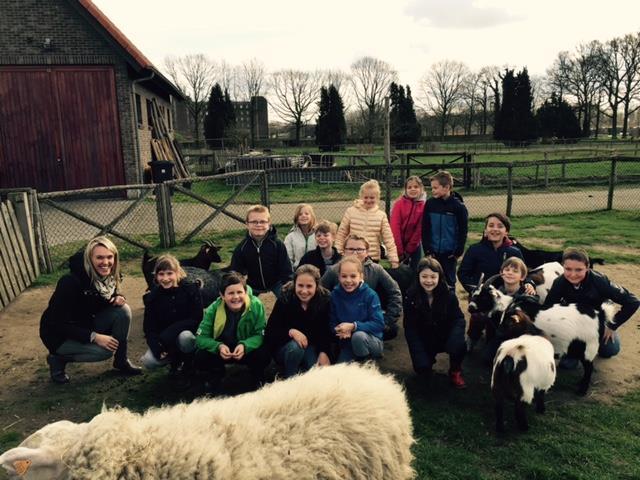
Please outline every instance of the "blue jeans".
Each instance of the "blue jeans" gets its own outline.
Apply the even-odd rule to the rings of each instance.
[[[457,259],[449,253],[443,254],[437,253],[439,254],[434,254],[434,258],[440,263],[443,269],[447,283],[450,289],[455,291],[456,277],[456,273]]]
[[[621,349],[621,343],[619,334],[615,331],[612,338],[609,342],[605,343],[604,344],[601,338],[598,352],[598,356],[602,358],[610,358],[617,355]],[[566,369],[576,369],[580,360],[573,358],[569,358],[564,356],[559,363],[559,368]]]
[[[354,360],[365,360],[369,358],[381,358],[383,349],[383,341],[374,335],[361,331],[357,331],[352,334],[351,339],[342,339],[339,343],[340,351],[337,359],[337,363],[342,363]]]
[[[318,354],[315,346],[309,345],[305,348],[300,347],[294,340],[290,340],[276,352],[275,359],[279,366],[283,367],[283,374],[284,378],[288,378],[296,374],[300,371],[305,371],[311,368],[317,362]]]

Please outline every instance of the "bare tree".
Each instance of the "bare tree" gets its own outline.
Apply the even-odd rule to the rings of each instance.
[[[354,62],[351,66],[351,70],[352,74],[350,78],[356,102],[362,117],[366,126],[366,137],[368,142],[372,143],[375,135],[375,129],[382,111],[383,101],[388,92],[390,84],[397,79],[397,73],[387,62],[371,57],[362,57]]]
[[[187,107],[190,115],[193,121],[193,127],[194,138],[197,143],[200,139],[200,134],[203,117],[207,107],[207,100],[213,81],[215,70],[215,64],[203,54],[190,54],[182,57],[166,56],[164,63],[165,69],[176,86],[187,98]]]
[[[600,53],[600,71],[602,83],[602,88],[605,94],[609,108],[609,112],[603,112],[611,118],[611,132],[612,138],[617,138],[617,133],[618,111],[624,95],[624,85],[626,74],[622,52],[622,47],[620,39],[612,39],[599,49]]]
[[[256,97],[260,96],[263,91],[263,84],[265,79],[266,73],[264,65],[260,60],[254,58],[242,64],[241,71],[241,90],[249,102],[250,121],[251,141],[251,146],[255,146],[256,134],[257,115],[256,108]]]
[[[318,74],[314,72],[307,72],[296,70],[281,70],[272,74],[271,79],[271,90],[275,99],[269,103],[276,113],[284,120],[292,124],[295,129],[295,137],[296,145],[299,145],[302,126],[310,119],[314,111],[313,107],[318,99],[319,93],[319,89]]]
[[[622,135],[624,139],[627,136],[628,130],[629,117],[640,108],[640,104],[636,104],[632,109],[631,104],[640,94],[640,31],[639,33],[626,35],[620,40],[621,44],[621,52],[625,71],[624,90],[624,94],[621,100],[623,104],[623,122]]]
[[[576,100],[579,117],[582,123],[582,136],[589,136],[591,123],[592,111],[595,100],[601,84],[601,50],[602,46],[598,41],[593,41],[587,44],[582,44],[578,46],[575,53],[569,60],[569,69],[567,77],[567,93],[571,94]]]
[[[547,93],[555,92],[557,95],[560,101],[562,101],[565,93],[568,89],[569,76],[572,67],[570,55],[568,51],[561,51],[558,55],[553,64],[547,71],[547,80],[550,91]]]
[[[228,92],[231,99],[235,101],[241,97],[240,90],[241,86],[240,83],[241,71],[240,67],[232,65],[225,60],[223,60],[219,63],[218,72],[219,82],[222,90]]]
[[[423,77],[421,81],[422,90],[426,103],[433,114],[439,121],[441,137],[444,137],[447,124],[451,115],[458,106],[462,99],[464,83],[469,72],[467,67],[463,63],[449,60],[445,60],[440,62],[435,63]]]
[[[478,72],[470,72],[464,80],[461,96],[464,108],[462,112],[461,121],[466,136],[471,135],[474,123],[477,123],[476,112],[479,107],[481,109],[483,92],[482,83],[482,73]],[[484,95],[486,95],[486,88],[484,91]],[[486,108],[486,102],[484,104]]]
[[[352,103],[349,89],[350,79],[348,74],[340,70],[332,70],[322,70],[318,71],[319,81],[319,85],[327,87],[330,85],[334,86],[342,98],[345,112],[348,111],[351,104]]]

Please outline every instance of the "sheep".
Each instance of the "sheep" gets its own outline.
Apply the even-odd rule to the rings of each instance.
[[[560,357],[565,356],[579,359],[583,365],[584,373],[578,384],[577,393],[585,396],[589,388],[593,369],[593,361],[598,352],[600,339],[603,335],[604,324],[612,324],[615,308],[611,302],[604,302],[599,310],[590,306],[578,304],[560,305],[554,305],[547,309],[542,309],[541,305],[530,302],[523,304],[516,301],[504,312],[499,328],[499,332],[503,337],[512,338],[531,331],[530,323],[541,331],[543,335],[549,339],[553,346],[556,356]]]
[[[546,263],[551,263],[556,262],[561,263],[563,252],[557,251],[536,250],[527,248],[519,241],[512,237],[509,237],[517,248],[521,251],[524,261],[528,268],[533,269],[538,267]],[[590,268],[593,268],[593,264],[604,264],[606,261],[602,258],[590,258]]]
[[[404,391],[391,375],[383,375],[372,365],[344,364],[315,368],[304,374],[268,385],[257,391],[232,398],[198,399],[191,403],[150,409],[145,414],[137,414],[123,408],[104,410],[87,423],[57,422],[46,426],[30,436],[19,446],[0,455],[0,463],[14,479],[17,475],[27,480],[48,479],[100,480],[107,479],[133,480],[162,479],[180,480],[241,478],[246,479],[411,479],[416,475],[411,466],[412,426],[409,408]]]
[[[502,343],[494,359],[491,383],[491,388],[495,403],[495,428],[498,433],[504,433],[504,400],[508,398],[515,402],[515,417],[518,428],[522,431],[528,430],[528,423],[524,405],[535,401],[536,413],[544,413],[545,409],[544,400],[544,395],[555,382],[556,374],[553,345],[545,338],[540,336],[526,334],[517,338],[506,341]]]

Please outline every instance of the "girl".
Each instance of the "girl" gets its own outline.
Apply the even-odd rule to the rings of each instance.
[[[265,333],[265,340],[277,364],[282,368],[284,379],[294,375],[300,370],[305,371],[315,365],[330,365],[329,357],[331,338],[329,332],[329,291],[320,286],[320,273],[317,267],[306,263],[296,269],[292,282],[287,283],[283,288],[281,297],[276,302],[268,321]]]
[[[110,239],[100,235],[89,242],[83,252],[78,252],[70,258],[70,272],[60,279],[45,311],[42,316],[40,326],[40,337],[49,351],[47,358],[52,381],[56,383],[69,383],[69,377],[65,372],[66,364],[70,362],[94,362],[106,360],[114,356],[113,367],[126,375],[137,375],[141,373],[141,369],[130,362],[127,353],[127,344],[131,315],[131,311],[120,291],[121,280],[118,250]]]
[[[417,176],[410,176],[405,183],[404,192],[394,204],[391,213],[390,224],[398,254],[400,260],[408,263],[415,272],[418,263],[422,256],[421,236],[422,226],[422,218],[426,200],[426,196],[422,180]]]
[[[339,283],[331,293],[331,302],[330,325],[339,341],[339,353],[337,362],[345,362],[353,360],[364,361],[370,358],[378,358],[382,356],[383,344],[384,319],[379,298],[376,292],[364,282],[364,272],[362,262],[356,257],[352,255],[344,258],[339,262],[337,269],[339,277]]]
[[[195,332],[202,318],[202,303],[199,289],[197,284],[184,281],[186,274],[175,257],[171,255],[162,255],[157,260],[154,271],[154,286],[151,291],[144,295],[143,300],[145,307],[143,329],[148,347],[146,353],[141,357],[141,361],[146,368],[151,369],[170,364],[173,372],[177,371],[180,363],[184,363],[184,373],[190,370],[192,360],[191,355],[195,350]]]
[[[316,223],[316,217],[312,206],[308,204],[299,204],[295,210],[293,222],[294,224],[291,230],[287,235],[284,241],[289,258],[294,269],[297,267],[301,259],[307,252],[316,248],[316,242],[314,234]]]
[[[467,387],[462,375],[461,365],[466,352],[466,348],[464,336],[465,320],[454,292],[448,288],[442,267],[438,261],[431,257],[426,257],[419,262],[414,283],[408,290],[404,300],[404,323],[405,335],[415,372],[420,375],[430,376],[437,352],[448,352],[450,361],[449,376],[452,386],[461,389]]]
[[[381,258],[381,241],[383,241],[387,251],[387,256],[393,268],[397,268],[399,264],[398,255],[393,235],[385,212],[379,209],[380,191],[379,183],[375,180],[369,180],[360,186],[360,198],[354,201],[354,205],[348,208],[341,220],[335,241],[335,246],[340,253],[344,255],[344,244],[346,237],[353,233],[366,238],[369,243],[369,249],[368,254],[374,262],[379,262]]]
[[[499,273],[502,264],[507,258],[516,257],[523,259],[521,252],[513,243],[508,236],[511,225],[509,218],[505,215],[500,213],[491,213],[486,218],[482,240],[468,248],[458,270],[458,278],[466,290],[470,293],[478,283],[483,273],[485,279],[493,276]],[[469,339],[468,345],[470,351],[481,336],[486,324],[486,317],[481,314],[472,314],[469,323],[468,335]]]

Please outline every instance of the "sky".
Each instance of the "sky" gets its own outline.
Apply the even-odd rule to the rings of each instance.
[[[347,72],[354,61],[363,56],[372,56],[388,62],[397,72],[401,83],[410,85],[414,91],[419,90],[419,81],[433,63],[443,60],[463,61],[473,71],[489,65],[527,67],[531,75],[543,75],[561,50],[574,51],[578,44],[596,39],[603,41],[626,34],[640,32],[640,0],[602,0],[446,0],[237,0],[227,1],[185,0],[92,0],[161,71],[165,56],[204,53],[214,60],[239,65],[252,58],[260,59],[269,71],[292,68],[301,70],[338,69]]]

